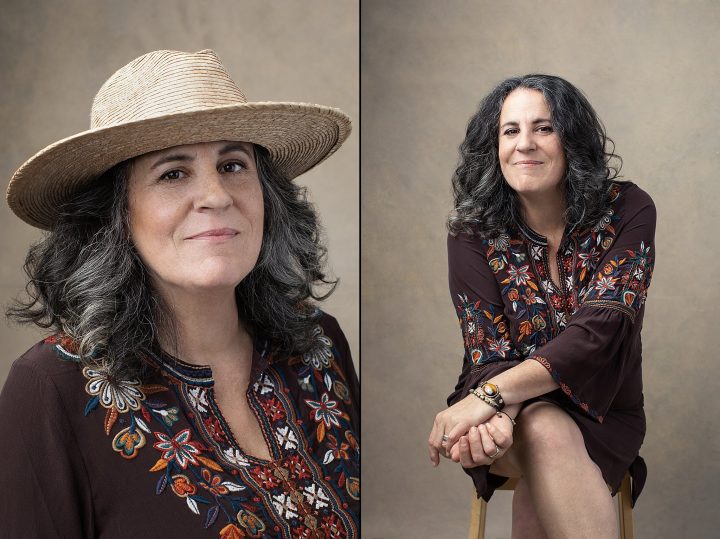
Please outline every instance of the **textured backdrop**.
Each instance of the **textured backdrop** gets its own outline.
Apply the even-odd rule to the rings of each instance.
[[[323,307],[338,318],[348,337],[356,364],[359,358],[358,271],[358,149],[359,143],[358,0],[264,1],[211,0],[203,3],[192,0],[139,1],[21,0],[4,2],[0,26],[0,73],[3,95],[0,105],[0,175],[6,187],[10,176],[23,161],[48,144],[88,128],[91,100],[101,85],[114,71],[140,55],[155,49],[194,51],[212,47],[249,100],[311,102],[338,107],[350,115],[356,127],[342,148],[328,161],[296,180],[308,186],[327,230],[330,273],[340,278],[340,286]],[[4,202],[0,206],[0,303],[5,304],[25,286],[21,267],[28,247],[41,233],[17,219]],[[4,380],[12,361],[39,339],[40,331],[9,326],[3,315],[0,325],[0,386]]]
[[[712,277],[718,265],[718,160],[720,156],[720,109],[717,91],[720,72],[720,6],[717,2],[687,1],[395,1],[363,0],[361,21],[362,115],[362,222],[363,476],[363,536],[367,538],[464,537],[469,516],[471,483],[458,466],[446,461],[433,470],[427,456],[426,442],[433,418],[456,381],[462,352],[460,332],[447,289],[445,218],[451,206],[450,178],[467,123],[482,96],[504,78],[533,71],[560,75],[583,89],[598,112],[624,161],[623,177],[636,182],[654,198],[658,210],[657,265],[646,308],[643,337],[648,433],[642,451],[649,468],[648,482],[635,510],[637,538],[717,538],[719,463],[717,376],[718,290]],[[509,493],[500,493],[490,504],[487,539],[509,538]]]

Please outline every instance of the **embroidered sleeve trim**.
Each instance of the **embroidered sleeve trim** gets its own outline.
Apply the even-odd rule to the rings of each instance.
[[[631,308],[611,300],[588,300],[583,303],[583,305],[612,309],[623,313],[629,316],[632,322],[634,322],[636,316],[636,312],[631,309]]]
[[[579,407],[589,415],[594,418],[601,424],[604,420],[604,416],[598,414],[598,412],[592,408],[586,403],[582,401],[573,393],[571,389],[563,380],[561,375],[554,369],[546,358],[541,356],[533,356],[527,359],[533,359],[539,363],[547,369],[556,383],[558,383],[563,392]]]

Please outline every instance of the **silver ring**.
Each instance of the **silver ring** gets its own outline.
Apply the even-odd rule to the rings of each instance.
[[[493,459],[497,457],[500,453],[500,447],[496,445],[496,452],[492,455],[488,457],[492,459]]]
[[[444,434],[442,436],[442,442],[447,442],[449,438],[449,436]]]

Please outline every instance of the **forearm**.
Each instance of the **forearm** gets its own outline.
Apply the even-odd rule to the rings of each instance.
[[[547,393],[556,389],[560,386],[553,380],[548,370],[535,360],[527,360],[493,377],[487,381],[497,385],[508,410],[514,405],[518,406],[514,411],[519,410],[520,404],[527,400]]]

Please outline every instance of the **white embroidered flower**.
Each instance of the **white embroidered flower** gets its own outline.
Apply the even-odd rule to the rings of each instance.
[[[302,360],[305,365],[310,365],[317,370],[321,370],[330,366],[333,358],[332,349],[333,343],[324,333],[320,326],[316,326],[313,332],[317,342],[314,348],[303,354]]]
[[[612,216],[614,215],[614,210],[611,208],[606,211],[606,213],[593,228],[593,231],[597,233],[598,232],[605,229],[610,224]]]
[[[223,457],[230,463],[236,466],[246,467],[250,465],[250,463],[247,458],[238,450],[234,448],[227,448],[223,453]]]
[[[303,494],[307,503],[317,509],[320,509],[327,506],[328,497],[327,495],[320,486],[313,483],[303,488]]]
[[[192,406],[201,412],[206,412],[209,405],[207,398],[207,393],[205,389],[200,387],[196,387],[189,390],[188,395]]]
[[[496,238],[489,240],[489,244],[494,247],[496,251],[506,251],[509,246],[510,238],[508,234],[502,233]]]
[[[139,410],[142,402],[146,397],[140,389],[140,382],[136,380],[118,380],[113,378],[106,367],[100,366],[94,367],[84,367],[83,374],[88,380],[85,389],[88,394],[98,397],[100,404],[104,407],[109,409],[115,407],[119,413],[124,413],[130,410]]]
[[[290,428],[289,426],[285,426],[277,429],[275,433],[278,443],[285,449],[294,449],[298,447],[298,440],[294,432]]]

